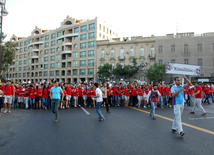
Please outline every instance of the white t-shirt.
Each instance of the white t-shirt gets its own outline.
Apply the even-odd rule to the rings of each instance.
[[[99,97],[96,98],[97,103],[98,102],[102,102],[103,101],[102,94],[101,90],[98,88],[96,88],[96,97],[99,93]]]

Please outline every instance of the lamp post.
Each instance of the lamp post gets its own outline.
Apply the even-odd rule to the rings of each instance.
[[[0,0],[1,13],[0,18],[0,74],[1,72],[1,57],[2,53],[1,55],[2,45],[2,26],[3,16],[7,16],[8,14],[8,12],[5,8],[6,0]]]

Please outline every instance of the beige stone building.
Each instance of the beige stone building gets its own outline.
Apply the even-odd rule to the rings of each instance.
[[[198,78],[202,78],[204,79],[208,78],[212,79],[209,81],[214,82],[214,33],[205,33],[198,35],[197,35],[192,32],[188,33],[177,33],[176,35],[172,34],[168,34],[165,36],[156,37],[155,43],[156,53],[156,61],[159,63],[164,63],[169,62],[185,64],[196,65],[201,66],[201,77],[196,77],[189,76],[187,77],[192,78],[192,82],[194,82],[198,81]],[[174,77],[179,76],[181,77],[181,75],[167,75],[166,77],[166,81],[168,82],[172,82],[174,78]]]
[[[131,78],[130,80],[139,79],[137,80],[147,81],[146,74],[151,65],[154,64],[156,58],[155,51],[155,36],[147,37],[138,36],[138,37],[125,38],[121,39],[119,38],[115,38],[112,40],[107,40],[97,41],[96,46],[96,52],[97,60],[96,67],[96,71],[98,71],[98,67],[106,63],[112,64],[113,68],[116,67],[116,64],[119,63],[123,65],[132,65],[133,58],[137,58],[137,63],[141,65],[146,63],[146,67],[141,67],[138,73]],[[123,79],[127,81],[130,79]]]
[[[88,81],[94,78],[95,74],[95,70],[94,65],[96,62],[96,40],[102,40],[107,39],[111,40],[111,39],[119,36],[118,31],[110,25],[102,21],[97,18],[90,20],[80,20],[67,16],[61,24],[59,28],[52,30],[44,30],[36,26],[34,30],[32,31],[30,36],[26,37],[20,37],[13,35],[10,39],[18,43],[14,64],[11,65],[9,71],[5,76],[12,79],[16,79],[18,81],[30,81],[39,82],[43,80],[48,80],[53,79],[66,82],[76,82],[80,80],[83,81],[87,80]]]

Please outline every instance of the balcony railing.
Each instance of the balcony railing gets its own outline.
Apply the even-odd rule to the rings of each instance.
[[[154,54],[149,54],[149,56],[148,57],[152,59],[156,58],[156,55]]]
[[[119,55],[118,60],[125,60],[125,56],[120,56]]]

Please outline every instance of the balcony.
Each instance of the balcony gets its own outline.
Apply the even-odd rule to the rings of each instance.
[[[182,55],[183,57],[190,56],[190,52],[183,52]]]
[[[57,37],[57,39],[60,39],[66,37],[71,37],[79,35],[79,33],[70,33],[68,34],[67,34]]]
[[[148,58],[153,59],[157,58],[156,57],[156,55],[154,54],[149,54]]]
[[[29,46],[39,44],[43,44],[45,42],[43,41],[36,41],[31,43],[27,46]]]
[[[72,53],[71,49],[69,50],[62,51],[62,54],[71,54]]]
[[[31,58],[39,58],[39,55],[37,54],[32,54]]]
[[[119,56],[118,59],[118,60],[122,61],[125,60],[125,56],[121,57],[123,56]]]
[[[37,49],[32,49],[32,52],[37,51],[39,51],[39,48],[35,48]]]
[[[63,41],[62,46],[67,45],[72,45],[72,42],[64,42]]]

